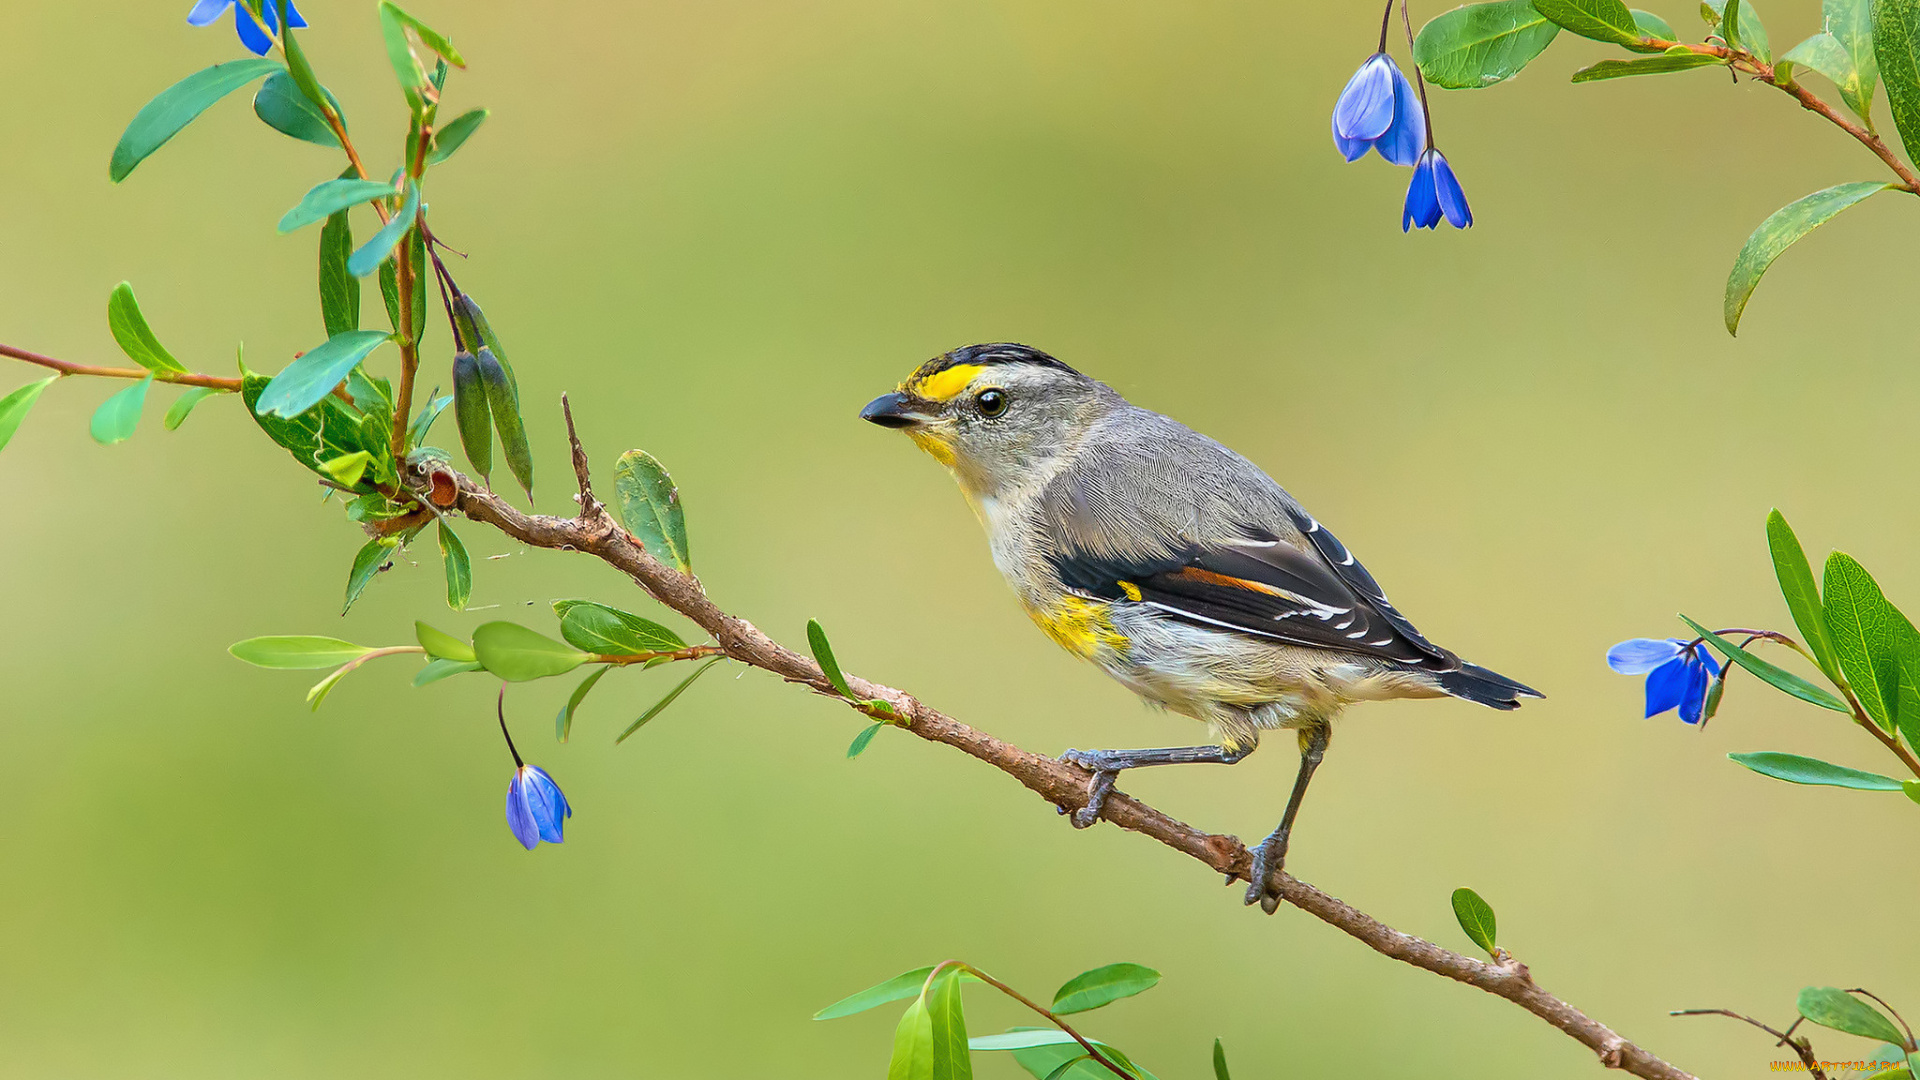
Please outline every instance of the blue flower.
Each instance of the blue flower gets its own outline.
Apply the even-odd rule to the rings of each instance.
[[[1339,96],[1332,114],[1332,132],[1336,146],[1349,162],[1357,160],[1373,148],[1394,165],[1413,165],[1425,144],[1425,118],[1415,89],[1387,53],[1377,52],[1361,65]]]
[[[527,850],[533,850],[540,841],[556,844],[563,842],[564,820],[571,815],[571,808],[558,786],[545,771],[536,766],[518,765],[511,782],[506,803],[506,818],[515,837]]]
[[[262,15],[267,25],[264,29],[245,3],[234,0],[198,0],[187,17],[189,24],[198,27],[209,25],[230,7],[234,9],[235,28],[242,43],[256,55],[267,55],[273,44],[273,35],[279,32],[279,22],[276,8],[284,4],[289,26],[305,28],[308,24],[293,5],[292,0],[263,0]]]
[[[1710,681],[1720,673],[1720,666],[1701,643],[1674,639],[1630,639],[1613,646],[1607,653],[1607,663],[1616,672],[1629,675],[1646,675],[1646,716],[1651,717],[1678,707],[1680,718],[1690,725],[1701,721]]]
[[[1420,156],[1408,189],[1403,212],[1403,232],[1413,227],[1433,229],[1443,216],[1454,228],[1466,228],[1472,225],[1472,215],[1460,185],[1444,155],[1436,149],[1428,149]]]

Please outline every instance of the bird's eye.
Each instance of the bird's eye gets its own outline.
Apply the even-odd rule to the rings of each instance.
[[[1009,404],[1008,398],[1004,391],[997,389],[987,389],[976,395],[976,403],[981,415],[987,418],[997,418],[1007,411]]]

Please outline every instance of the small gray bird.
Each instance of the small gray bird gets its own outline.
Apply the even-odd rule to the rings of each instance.
[[[994,561],[1034,621],[1063,648],[1094,663],[1147,702],[1208,723],[1219,745],[1133,750],[1068,750],[1062,758],[1094,773],[1087,804],[1072,817],[1076,828],[1094,824],[1120,770],[1148,765],[1239,762],[1256,748],[1262,729],[1296,728],[1303,756],[1281,823],[1256,849],[1246,901],[1273,913],[1280,899],[1267,888],[1269,872],[1281,868],[1304,792],[1325,751],[1334,715],[1353,702],[1451,695],[1505,711],[1540,693],[1432,644],[1398,611],[1355,557],[1283,489],[1248,460],[1168,417],[1131,405],[1112,389],[1042,352],[1019,344],[983,344],[958,349],[922,364],[899,388],[864,407],[861,418],[902,431],[950,470],[987,532]]]

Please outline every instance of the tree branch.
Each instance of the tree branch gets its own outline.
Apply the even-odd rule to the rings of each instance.
[[[184,372],[164,371],[153,371],[143,368],[124,369],[79,364],[54,358],[5,344],[0,344],[0,355],[10,357],[55,370],[65,375],[81,375],[142,380],[151,374],[156,381],[235,392],[241,389],[242,383],[239,377],[224,377]]]

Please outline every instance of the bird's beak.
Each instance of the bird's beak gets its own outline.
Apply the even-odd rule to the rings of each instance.
[[[862,419],[883,427],[898,429],[916,427],[931,421],[934,417],[916,410],[911,399],[905,394],[897,392],[880,396],[863,408],[860,415]]]

